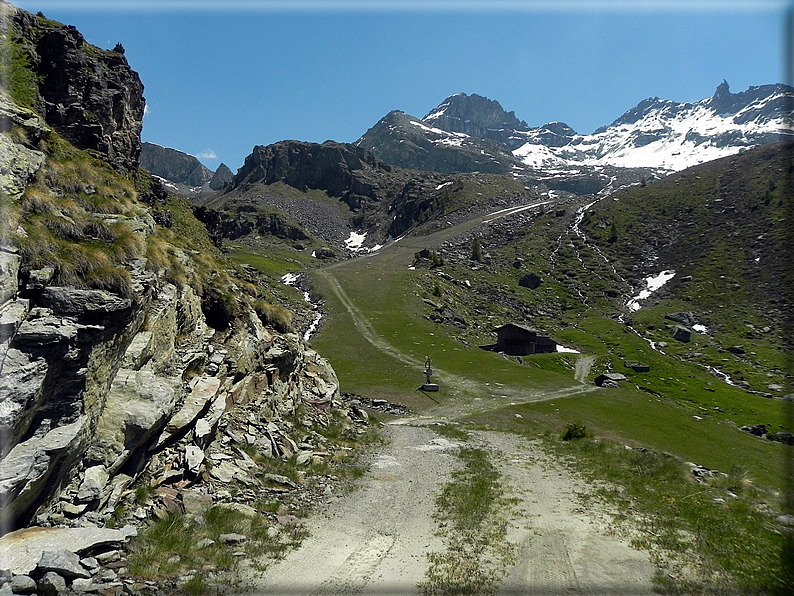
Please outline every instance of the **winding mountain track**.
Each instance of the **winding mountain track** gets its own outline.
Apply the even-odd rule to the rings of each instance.
[[[329,496],[306,522],[311,533],[302,546],[260,573],[249,567],[242,582],[252,587],[254,596],[397,595],[421,594],[428,563],[427,553],[443,550],[433,515],[436,495],[461,461],[454,455],[462,445],[440,436],[431,429],[464,415],[502,405],[557,399],[597,390],[596,386],[584,384],[595,358],[579,356],[572,385],[551,391],[503,386],[486,386],[439,369],[446,387],[459,396],[419,416],[397,420],[383,429],[389,444],[368,454],[364,462],[368,470],[351,493]],[[517,562],[504,572],[506,578],[499,595],[537,594],[550,595],[572,594],[641,596],[653,594],[651,582],[654,570],[647,556],[608,531],[607,515],[590,505],[583,509],[579,495],[591,489],[546,455],[537,444],[517,436],[493,432],[475,432],[467,442],[489,452],[511,494],[518,503],[509,520],[508,540],[516,545]],[[364,313],[352,301],[334,274],[337,268],[351,266],[345,262],[317,271],[350,315],[356,330],[375,348],[415,369],[425,364],[398,349],[377,332]],[[384,269],[408,267],[417,247],[407,238],[363,259]],[[543,204],[538,203],[492,213],[422,238],[422,248],[436,246],[446,239],[488,221]]]

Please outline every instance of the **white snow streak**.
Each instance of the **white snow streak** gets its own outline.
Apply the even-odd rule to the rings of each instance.
[[[674,277],[676,271],[670,270],[666,271],[663,271],[656,275],[648,277],[644,281],[645,288],[636,296],[628,301],[627,308],[631,311],[636,311],[641,308],[640,301],[648,298],[657,290]]]

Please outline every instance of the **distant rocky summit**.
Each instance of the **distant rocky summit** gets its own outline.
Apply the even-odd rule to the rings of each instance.
[[[524,122],[519,120],[512,111],[507,113],[499,102],[476,94],[459,93],[448,98],[437,107],[425,116],[422,120],[429,125],[450,132],[463,133],[471,137],[493,140],[511,150],[518,148],[522,143],[521,137],[515,132],[527,132],[531,128]]]
[[[404,168],[432,171],[442,173],[465,172],[479,172],[499,174],[510,173],[516,167],[520,167],[520,162],[512,156],[507,148],[492,140],[477,137],[453,130],[448,131],[432,126],[424,121],[399,111],[392,111],[374,125],[355,143],[389,164]]]
[[[210,189],[215,191],[220,190],[233,179],[234,175],[225,163],[221,163],[213,175],[209,183]]]
[[[195,157],[175,149],[164,147],[148,142],[143,142],[141,149],[140,165],[153,174],[172,182],[197,187],[208,183],[213,179],[214,173],[207,168]]]

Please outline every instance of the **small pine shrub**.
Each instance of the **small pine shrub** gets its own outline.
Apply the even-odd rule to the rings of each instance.
[[[577,439],[587,438],[591,435],[587,428],[583,423],[577,421],[575,422],[570,422],[566,424],[561,435],[562,440],[567,441]]]
[[[479,238],[475,238],[472,243],[472,250],[471,259],[478,262],[482,261],[482,250],[481,243]]]

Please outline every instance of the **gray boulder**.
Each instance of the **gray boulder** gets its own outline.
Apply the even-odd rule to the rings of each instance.
[[[0,304],[4,303],[16,294],[18,287],[17,275],[21,261],[21,257],[14,250],[3,247],[0,251]]]
[[[28,575],[15,575],[11,581],[11,589],[14,594],[28,594],[36,591],[37,585],[35,581]]]
[[[56,464],[74,456],[75,448],[80,442],[84,429],[85,417],[80,417],[76,422],[53,429],[40,438],[34,437],[16,445],[0,463],[0,501],[5,505],[0,511],[0,523],[5,523],[19,516],[36,502],[51,476],[58,467]]]
[[[85,290],[61,287],[48,287],[42,291],[39,302],[42,306],[46,307],[59,314],[111,313],[129,308],[131,304],[131,300],[103,290]]]
[[[679,325],[676,325],[673,330],[673,338],[678,341],[686,343],[690,342],[691,338],[691,331],[688,329]]]
[[[99,499],[105,486],[108,482],[109,476],[104,466],[98,465],[89,468],[85,470],[82,481],[78,490],[77,496],[77,500],[84,503],[94,501]]]
[[[2,565],[16,574],[31,574],[36,568],[42,557],[43,552],[63,549],[78,553],[91,549],[98,546],[123,543],[130,537],[137,534],[135,528],[127,526],[120,530],[105,528],[88,527],[82,528],[53,528],[33,527],[17,530],[0,537],[0,559]]]
[[[167,378],[159,377],[149,367],[139,370],[121,369],[114,379],[107,395],[104,408],[98,422],[93,443],[87,453],[92,459],[103,462],[111,471],[115,471],[145,443],[162,430],[174,408],[178,395],[173,386],[169,384]]]
[[[680,324],[685,327],[690,328],[695,325],[696,321],[693,312],[683,311],[681,312],[675,312],[666,314],[665,317],[667,319]]]
[[[67,592],[66,582],[63,577],[54,572],[47,572],[38,580],[38,588],[40,596],[58,596]]]
[[[73,580],[71,587],[72,591],[80,593],[97,591],[96,587],[91,579],[79,578]]]
[[[48,550],[42,552],[41,557],[37,565],[37,570],[45,573],[52,571],[63,577],[80,578],[90,578],[90,574],[80,563],[79,557],[74,553],[65,549],[52,551]]]
[[[55,274],[55,267],[51,266],[46,266],[40,269],[30,271],[27,282],[25,286],[26,290],[41,290],[50,284]]]
[[[49,309],[41,308],[33,308],[27,319],[22,322],[18,329],[15,339],[16,344],[29,348],[35,348],[70,341],[75,338],[81,326],[73,322],[54,315]]]

